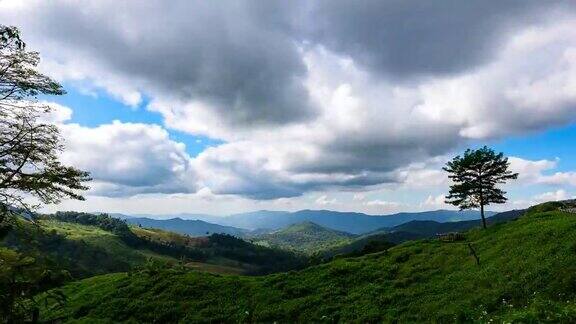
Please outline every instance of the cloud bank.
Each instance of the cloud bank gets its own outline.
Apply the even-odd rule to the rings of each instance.
[[[432,1],[367,1],[360,4],[347,1],[222,1],[216,2],[194,1],[102,1],[92,2],[56,1],[0,1],[0,20],[21,27],[31,47],[43,53],[45,71],[65,82],[78,82],[106,92],[129,105],[140,107],[147,97],[145,109],[160,113],[165,123],[161,126],[117,122],[93,128],[65,124],[63,130],[70,146],[65,160],[92,171],[97,181],[96,190],[105,195],[131,195],[139,193],[190,193],[206,187],[213,194],[235,194],[258,200],[300,196],[309,191],[336,190],[361,190],[387,184],[421,183],[420,179],[438,176],[431,171],[409,172],[413,165],[443,156],[470,143],[530,133],[576,122],[576,5],[571,1]],[[172,141],[164,128],[205,136],[224,142],[190,158],[182,145]],[[539,177],[540,183],[574,183],[573,173]],[[94,148],[87,153],[82,147]]]

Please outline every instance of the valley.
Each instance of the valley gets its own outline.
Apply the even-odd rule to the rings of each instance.
[[[433,238],[406,242],[379,252],[357,257],[342,258],[300,271],[257,277],[211,275],[168,268],[159,268],[152,272],[143,270],[132,274],[123,273],[100,276],[68,284],[62,290],[69,298],[69,303],[57,310],[46,310],[46,319],[65,319],[139,321],[203,321],[270,322],[278,320],[301,321],[387,321],[392,320],[425,322],[432,321],[571,321],[576,319],[575,294],[570,283],[576,282],[574,265],[576,261],[574,254],[576,219],[573,214],[547,206],[529,210],[517,220],[494,224],[488,230],[472,229],[464,232],[464,241],[444,243]],[[480,265],[476,264],[466,244],[471,244],[479,255]]]

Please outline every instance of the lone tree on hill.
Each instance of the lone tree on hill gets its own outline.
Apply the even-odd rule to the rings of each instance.
[[[445,202],[456,206],[462,209],[480,208],[483,228],[486,229],[486,220],[484,214],[484,206],[494,203],[500,204],[508,201],[505,196],[506,192],[496,187],[497,184],[502,184],[509,180],[518,178],[518,173],[514,173],[509,170],[509,165],[508,158],[504,157],[502,153],[497,154],[491,149],[485,146],[483,148],[476,150],[467,149],[463,156],[456,156],[452,161],[448,162],[443,169],[449,173],[449,178],[455,183],[450,186],[450,190]]]
[[[17,28],[0,25],[0,233],[9,220],[9,216],[15,208],[30,210],[34,207],[25,201],[24,197],[34,197],[42,203],[58,203],[62,198],[84,199],[78,192],[87,189],[82,182],[90,180],[88,173],[69,166],[62,165],[59,159],[59,153],[63,148],[61,136],[56,126],[45,121],[52,109],[49,105],[39,102],[37,95],[60,95],[65,93],[60,84],[38,72],[36,68],[39,62],[39,53],[27,51]]]

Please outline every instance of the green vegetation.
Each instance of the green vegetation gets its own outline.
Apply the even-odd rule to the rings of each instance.
[[[336,246],[343,245],[350,242],[355,235],[326,228],[312,222],[301,222],[303,223],[294,224],[275,232],[258,236],[253,239],[254,242],[261,245],[278,247],[284,249],[310,254],[314,253]]]
[[[82,278],[93,275],[121,271],[126,271],[135,266],[143,264],[147,258],[136,250],[128,246],[116,235],[93,226],[62,222],[54,220],[40,220],[34,223],[25,220],[21,218],[18,223],[2,242],[3,246],[10,248],[35,259],[37,264],[41,264],[48,269],[68,270],[74,278]]]
[[[305,259],[289,252],[258,246],[228,235],[215,234],[205,238],[195,238],[159,230],[130,227],[120,220],[111,218],[106,215],[95,215],[72,212],[41,216],[34,221],[15,216],[9,230],[5,232],[4,239],[0,240],[0,312],[0,318],[9,318],[13,321],[34,321],[39,314],[38,308],[42,301],[48,299],[58,304],[64,300],[57,289],[36,299],[30,298],[48,289],[59,286],[68,281],[113,272],[135,271],[137,268],[146,271],[157,266],[166,266],[184,269],[223,274],[262,274],[299,268],[305,266]]]
[[[333,246],[327,249],[316,252],[311,257],[310,264],[317,264],[329,261],[336,257],[342,258],[343,257],[349,257],[360,256],[371,253],[385,251],[395,245],[391,240],[391,235],[386,233],[385,233],[363,236],[356,238],[350,242],[342,245]],[[409,240],[407,239],[403,241]]]
[[[66,285],[63,290],[68,299],[64,308],[51,310],[47,307],[44,319],[120,321],[144,322],[241,321],[310,321],[319,322],[340,321],[351,322],[381,321],[422,322],[517,321],[521,322],[554,321],[576,322],[576,214],[555,210],[540,213],[534,212],[508,223],[495,224],[486,230],[474,229],[465,233],[465,241],[447,243],[433,239],[408,242],[382,252],[354,258],[342,258],[300,271],[255,277],[213,275],[170,268],[98,276]],[[478,266],[468,247],[469,242],[481,261]]]
[[[42,216],[34,223],[20,218],[18,223],[1,244],[34,258],[49,269],[66,269],[76,278],[82,278],[98,274],[130,270],[145,263],[150,257],[172,263],[183,262],[192,262],[191,267],[197,269],[217,269],[217,272],[256,274],[262,274],[299,268],[305,266],[305,259],[289,252],[255,245],[229,235],[215,234],[207,237],[193,238],[188,236],[156,229],[147,229],[128,226],[124,221],[104,215],[97,215],[82,213],[68,212]],[[204,262],[218,267],[200,266]]]

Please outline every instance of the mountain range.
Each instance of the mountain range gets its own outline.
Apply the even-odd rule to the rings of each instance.
[[[261,211],[223,216],[196,214],[158,215],[132,215],[112,214],[112,216],[124,219],[129,223],[175,231],[194,236],[203,235],[207,232],[214,233],[224,233],[234,235],[245,235],[253,231],[264,233],[281,229],[294,224],[305,222],[311,222],[333,230],[347,232],[353,234],[362,234],[385,228],[390,228],[407,222],[419,220],[434,221],[439,223],[476,220],[480,218],[478,211],[465,211],[443,210],[385,215],[370,215],[352,212],[341,212],[325,210],[302,210],[297,212],[275,211]],[[494,212],[486,212],[487,217],[494,215]]]

